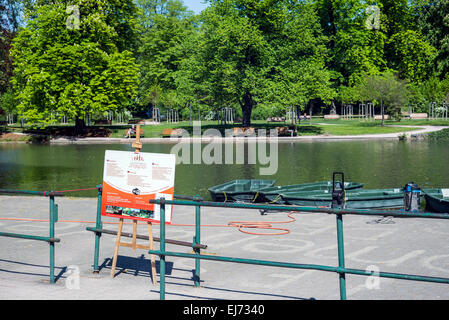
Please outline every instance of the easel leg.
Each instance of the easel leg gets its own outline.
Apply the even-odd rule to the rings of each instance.
[[[133,228],[132,243],[132,247],[133,251],[136,251],[136,247],[137,243],[136,244],[137,228],[137,221],[135,220],[133,220]]]
[[[151,262],[152,278],[154,286],[155,285],[157,284],[156,274],[156,270],[155,257],[152,253],[150,256]],[[148,221],[149,244],[150,250],[154,250],[154,245],[152,227],[152,223]]]
[[[111,273],[111,277],[113,278],[115,274],[115,270],[117,261],[118,253],[120,245],[120,242],[123,225],[123,219],[120,219],[119,223],[118,228],[117,236],[115,249],[112,266]]]

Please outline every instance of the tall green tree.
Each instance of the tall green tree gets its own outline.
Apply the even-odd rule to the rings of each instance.
[[[0,95],[4,93],[10,89],[10,79],[12,75],[12,60],[10,56],[11,43],[17,32],[19,26],[20,16],[20,2],[17,0],[0,0]]]
[[[140,65],[140,82],[138,98],[138,104],[144,107],[153,106],[160,104],[173,107],[180,103],[176,83],[176,75],[179,69],[182,60],[188,58],[190,53],[186,49],[185,43],[195,31],[195,17],[180,0],[139,0],[138,4],[140,11],[140,36],[141,40],[138,52],[138,62]]]
[[[406,105],[408,103],[409,93],[407,82],[399,79],[392,71],[388,70],[378,75],[368,75],[358,84],[357,89],[360,93],[361,99],[365,101],[371,101],[380,106],[382,117],[382,127],[384,124],[384,115],[387,114],[394,118],[400,119],[401,107]]]
[[[426,4],[427,0],[381,0],[382,6],[382,20],[388,39],[385,46],[385,55],[390,69],[399,71],[399,76],[403,79],[407,79],[412,82],[421,82],[429,78],[434,73],[434,61],[437,51],[425,37],[420,30],[417,15],[421,12],[421,8]]]
[[[116,111],[124,109],[136,94],[137,86],[138,69],[132,52],[126,49],[135,47],[136,11],[133,1],[106,0],[84,0],[82,1],[57,1],[37,3],[26,15],[26,26],[20,29],[14,41],[12,51],[15,67],[13,82],[19,103],[17,108],[19,113],[35,126],[45,126],[53,122],[52,114],[66,115],[75,119],[77,129],[83,127],[85,113],[96,112]]]
[[[358,0],[316,0],[315,3],[324,33],[329,39],[329,48],[331,54],[327,62],[328,67],[334,72],[335,83],[336,87],[342,85],[347,86],[351,86],[357,83],[366,73],[371,74],[378,74],[386,68],[387,62],[385,58],[384,51],[385,44],[387,37],[382,22],[377,25],[377,21],[373,21],[372,27],[367,27],[367,20],[375,13],[368,10],[368,5],[366,1]],[[382,5],[378,3],[379,10],[382,10]]]
[[[440,79],[444,79],[449,72],[449,0],[438,0],[434,1],[429,1],[418,7],[419,15],[417,13],[417,17],[419,24],[419,28],[431,45],[437,49],[437,55],[434,61],[436,68],[436,72]]]
[[[301,106],[305,107],[310,100],[319,99],[328,104],[335,96],[335,92],[331,85],[332,74],[326,67],[326,59],[331,55],[327,47],[328,38],[323,34],[315,8],[311,4],[297,2],[293,4],[286,5],[282,15],[278,14],[278,25],[282,27],[275,33],[267,33],[272,35],[270,42],[274,51],[275,59],[274,70],[276,70],[274,77],[274,94],[281,106]],[[279,22],[288,21],[284,24]]]
[[[183,73],[192,75],[193,83],[198,83],[196,91],[201,102],[211,105],[217,108],[235,103],[239,105],[242,111],[244,126],[250,126],[252,110],[261,104],[271,104],[281,108],[291,105],[303,105],[311,99],[319,97],[329,100],[333,93],[329,86],[330,75],[324,64],[327,50],[324,44],[327,39],[321,33],[316,13],[310,3],[279,0],[215,0],[201,15],[201,26],[196,53],[191,64],[195,68],[195,72]]]
[[[434,66],[434,61],[437,55],[437,50],[425,40],[424,36],[419,31],[407,30],[396,33],[389,39],[392,49],[390,60],[390,64],[393,69],[398,70],[401,78],[410,80],[412,82],[421,82],[427,79],[433,74]]]

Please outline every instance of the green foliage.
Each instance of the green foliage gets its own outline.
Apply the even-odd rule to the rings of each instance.
[[[305,105],[310,99],[319,98],[329,102],[333,97],[334,93],[330,86],[331,73],[325,68],[327,49],[325,45],[327,40],[321,33],[317,16],[313,6],[308,3],[283,1],[225,0],[221,1],[212,1],[211,6],[201,14],[201,28],[196,39],[192,57],[186,60],[180,73],[180,78],[194,87],[190,94],[195,94],[197,103],[211,106],[215,109],[225,106],[240,105],[245,125],[249,125],[253,109],[260,105],[269,105],[277,112],[290,105]]]
[[[422,0],[423,2],[417,8],[417,12],[416,16],[418,21],[419,30],[424,34],[428,42],[437,49],[437,56],[434,61],[436,67],[436,71],[440,79],[444,78],[449,71],[449,1],[445,0],[427,1]]]
[[[357,0],[317,0],[316,4],[324,34],[329,37],[329,48],[332,54],[328,62],[329,67],[340,75],[337,79],[336,85],[354,85],[362,78],[364,74],[377,74],[384,69],[387,63],[384,54],[384,45],[386,40],[386,36],[384,32],[384,24],[381,24],[381,30],[371,30],[366,27],[366,23],[369,13],[366,12],[367,5],[365,1]]]
[[[338,93],[337,100],[343,104],[349,104],[358,101],[363,100],[360,95],[359,87],[357,86],[340,86],[338,89]]]
[[[438,131],[427,134],[427,138],[432,141],[445,141],[445,142],[449,141],[449,129],[444,129],[439,131]]]
[[[419,83],[414,83],[410,85],[410,92],[411,94],[410,101],[415,107],[418,112],[428,112],[428,107],[430,102],[449,102],[449,73],[445,79],[441,80],[435,76],[430,77],[429,79],[423,82]]]
[[[8,113],[15,113],[17,105],[17,100],[16,102],[15,96],[12,89],[10,87],[6,92],[1,95],[0,96],[0,105],[3,110]]]
[[[88,112],[122,111],[125,107],[142,114],[154,106],[179,109],[185,118],[189,116],[189,105],[196,115],[199,108],[202,116],[226,106],[236,108],[247,124],[253,119],[283,115],[287,106],[298,106],[303,110],[312,100],[320,105],[329,104],[334,100],[346,104],[369,100],[385,104],[387,113],[394,117],[409,101],[425,112],[429,102],[449,100],[449,0],[382,0],[371,2],[360,0],[209,0],[210,6],[197,17],[179,0],[0,0],[0,94],[11,87],[12,68],[9,53],[10,43],[23,19],[25,23],[14,43],[13,55],[15,60],[14,90],[3,96],[4,105],[12,106],[31,122],[47,125],[52,122],[50,113],[64,114],[74,118],[81,118]],[[78,5],[80,10],[80,29],[67,28],[67,6]],[[372,29],[367,23],[374,13],[366,9],[371,5],[377,5],[380,13],[379,25]],[[396,70],[398,79],[389,70]],[[378,89],[383,93],[369,92]],[[17,97],[10,99],[13,91]]]
[[[12,40],[15,36],[19,25],[20,1],[16,0],[0,0],[0,95],[10,89],[10,79],[12,75],[12,60],[9,53]]]
[[[38,5],[29,14],[26,27],[20,29],[14,41],[12,53],[15,65],[15,74],[12,80],[19,103],[17,111],[31,123],[37,126],[46,126],[53,122],[51,113],[57,113],[81,120],[86,113],[95,112],[115,111],[124,109],[136,94],[138,67],[134,61],[133,52],[124,49],[135,44],[133,34],[135,21],[132,1],[115,1],[88,0],[75,2],[79,6],[80,18],[79,28],[67,26],[66,1],[55,1],[51,4]]]
[[[177,73],[183,59],[187,58],[189,54],[185,43],[190,37],[195,30],[194,27],[195,18],[191,12],[178,0],[139,0],[138,3],[140,13],[139,16],[141,28],[141,42],[138,51],[138,61],[140,65],[140,84],[138,98],[138,104],[145,108],[148,106],[159,106],[176,107],[183,102],[177,91],[176,82]]]
[[[367,75],[362,82],[357,86],[360,93],[360,97],[365,101],[372,101],[376,104],[385,107],[385,113],[390,115],[394,119],[400,119],[401,107],[408,103],[409,95],[407,84],[405,81],[398,79],[392,71],[386,71],[379,75]]]
[[[437,54],[437,50],[427,42],[419,32],[410,30],[397,33],[390,38],[389,43],[393,48],[394,52],[391,58],[391,63],[394,68],[399,71],[402,78],[406,78],[413,82],[420,82],[428,78],[430,74],[432,74],[433,65],[432,64]]]

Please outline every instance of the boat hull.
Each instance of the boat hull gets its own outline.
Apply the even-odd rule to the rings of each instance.
[[[444,198],[441,189],[425,189],[423,190],[426,203],[426,209],[427,209],[434,212],[441,213],[449,213],[449,198]]]
[[[213,201],[218,202],[258,202],[259,192],[261,189],[274,186],[275,180],[261,180],[253,179],[251,180],[234,180],[208,189],[208,190]]]
[[[345,207],[348,209],[399,209],[404,207],[404,194],[402,189],[377,189],[375,190],[355,190],[346,192],[346,197]],[[332,201],[332,197],[331,192],[306,192],[302,193],[289,193],[281,195],[286,204],[298,206],[323,207],[331,207]]]
[[[286,202],[281,196],[282,193],[289,192],[315,191],[332,191],[332,181],[326,181],[324,182],[310,183],[294,185],[286,186],[281,186],[266,188],[261,190],[259,197],[259,202],[265,202],[273,204],[286,204]],[[345,182],[345,190],[354,190],[363,188],[363,184],[359,183],[349,182]]]

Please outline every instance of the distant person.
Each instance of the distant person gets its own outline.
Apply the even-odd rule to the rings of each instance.
[[[128,129],[126,137],[129,138],[131,138],[131,136],[136,134],[136,132],[135,125],[131,125],[133,126],[129,129]]]

